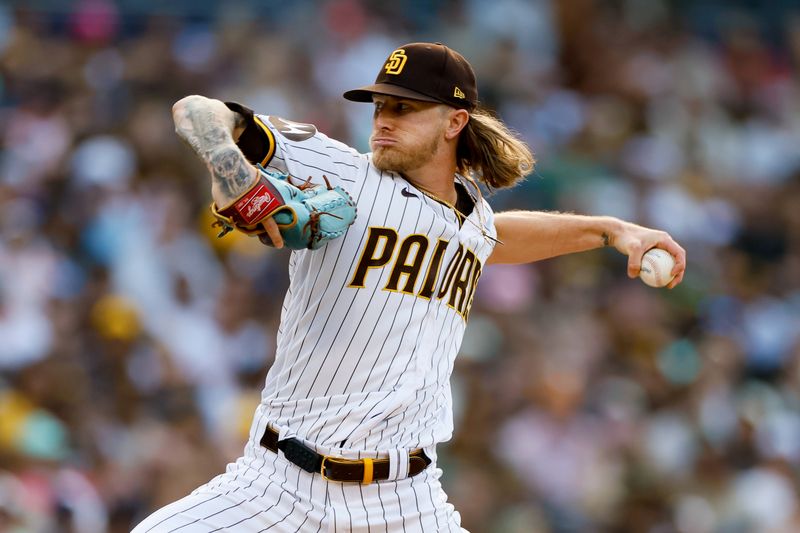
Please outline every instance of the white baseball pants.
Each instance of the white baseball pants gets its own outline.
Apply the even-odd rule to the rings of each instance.
[[[293,532],[387,532],[462,532],[459,514],[448,501],[439,481],[441,471],[433,464],[416,476],[398,480],[373,483],[367,485],[326,481],[318,474],[308,473],[285,459],[282,453],[276,454],[261,447],[230,465],[226,472],[184,498],[153,513],[134,529],[133,533],[206,533],[217,531],[266,532],[286,533]]]

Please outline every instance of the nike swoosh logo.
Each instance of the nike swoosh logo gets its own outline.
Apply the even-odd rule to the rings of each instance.
[[[401,195],[405,197],[418,199],[417,195],[409,191],[407,187],[406,187],[401,190]]]

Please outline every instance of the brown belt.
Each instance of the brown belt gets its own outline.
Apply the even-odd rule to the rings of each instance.
[[[294,437],[278,441],[279,433],[269,426],[260,440],[260,444],[275,453],[281,450],[289,461],[306,471],[312,473],[320,473],[324,479],[339,482],[357,482],[368,484],[374,481],[380,481],[389,479],[390,463],[389,458],[352,460],[323,455],[318,453]],[[414,476],[423,471],[431,462],[421,448],[409,453],[409,467],[408,476]]]

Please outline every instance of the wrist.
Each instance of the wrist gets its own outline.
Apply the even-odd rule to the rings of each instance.
[[[621,233],[624,222],[615,217],[607,216],[603,216],[598,218],[599,225],[598,225],[602,246],[615,246]]]
[[[235,146],[222,148],[212,153],[207,163],[211,176],[211,188],[212,196],[217,206],[223,208],[229,206],[255,185],[259,178],[257,169],[248,163],[241,153]]]

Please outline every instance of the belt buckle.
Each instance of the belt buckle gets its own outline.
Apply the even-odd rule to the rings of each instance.
[[[373,472],[373,459],[367,458],[356,460],[334,457],[323,455],[320,468],[320,474],[325,481],[333,481],[342,483],[346,482],[368,484],[372,483],[374,481]],[[363,475],[361,480],[339,480],[333,479],[327,476],[325,470],[325,463],[329,460],[342,464],[361,464],[363,467]]]
[[[330,457],[325,455],[323,455],[320,468],[320,474],[324,481],[336,481],[327,477],[325,471],[325,466],[326,460],[330,459]]]

